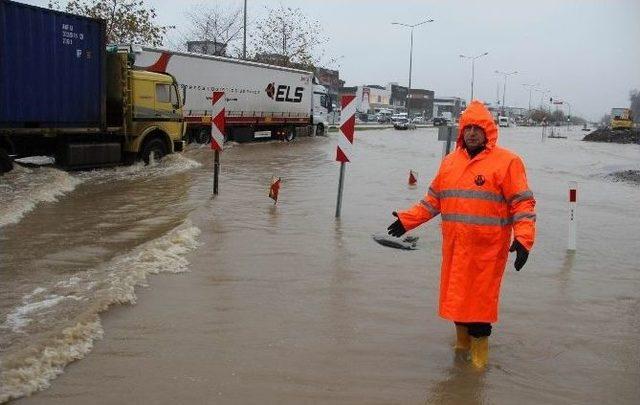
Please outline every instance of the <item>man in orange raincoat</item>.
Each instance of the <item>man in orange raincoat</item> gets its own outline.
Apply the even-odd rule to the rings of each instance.
[[[498,130],[489,111],[481,102],[473,100],[460,118],[456,150],[443,159],[439,170],[424,198],[408,210],[392,213],[398,218],[388,229],[390,234],[397,237],[440,214],[443,239],[439,310],[439,316],[455,323],[457,336],[456,349],[469,351],[472,362],[476,367],[484,367],[488,360],[488,337],[491,332],[491,324],[497,321],[500,286],[509,250],[517,253],[515,268],[519,271],[525,263],[534,242],[535,232],[535,199],[528,186],[523,162],[519,156],[497,145]]]

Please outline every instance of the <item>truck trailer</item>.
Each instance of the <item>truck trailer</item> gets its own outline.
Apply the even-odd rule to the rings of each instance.
[[[262,139],[282,138],[290,141],[297,135],[323,135],[328,128],[327,115],[331,108],[330,98],[325,87],[317,83],[312,72],[244,60],[133,45],[120,46],[135,56],[135,65],[138,69],[171,74],[180,84],[183,97],[187,139],[203,143],[210,140],[211,134],[212,91],[225,91],[225,139],[241,142]]]
[[[55,156],[56,164],[65,168],[82,168],[108,166],[132,162],[138,158],[147,162],[154,156],[158,158],[183,148],[184,123],[178,83],[170,74],[137,70],[133,67],[131,55],[119,51],[116,46],[107,50],[105,36],[105,21],[19,3],[7,0],[0,0],[0,173],[11,170],[14,158],[38,155]]]

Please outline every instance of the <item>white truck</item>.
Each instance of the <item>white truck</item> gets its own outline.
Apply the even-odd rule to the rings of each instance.
[[[261,139],[277,138],[291,140],[297,135],[323,135],[328,127],[327,116],[331,109],[330,99],[326,87],[317,84],[312,72],[237,59],[138,46],[133,45],[129,49],[135,56],[134,66],[147,71],[169,73],[181,84],[184,103],[183,111],[186,124],[185,138],[189,140],[204,143],[210,140],[211,133],[212,91],[225,91],[226,139],[240,142]]]

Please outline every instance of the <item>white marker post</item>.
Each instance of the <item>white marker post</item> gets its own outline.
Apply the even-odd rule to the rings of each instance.
[[[340,123],[337,149],[336,152],[336,161],[341,161],[336,211],[335,217],[340,218],[345,166],[346,162],[350,162],[352,158],[355,126],[355,95],[346,95],[341,97],[341,104],[342,108],[340,118]]]
[[[214,195],[218,195],[218,181],[220,161],[219,158],[219,154],[223,149],[225,125],[225,105],[224,92],[214,91],[212,94],[212,106],[211,137],[211,147],[214,151],[214,167],[213,190]]]
[[[576,218],[577,196],[577,181],[570,181],[569,184],[569,224],[568,247],[568,251],[576,251]]]

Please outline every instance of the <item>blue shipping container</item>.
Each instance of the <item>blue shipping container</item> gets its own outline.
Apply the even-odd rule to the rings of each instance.
[[[104,125],[105,109],[105,25],[103,20],[93,19],[5,0],[0,0],[0,128],[40,128],[95,127]]]

